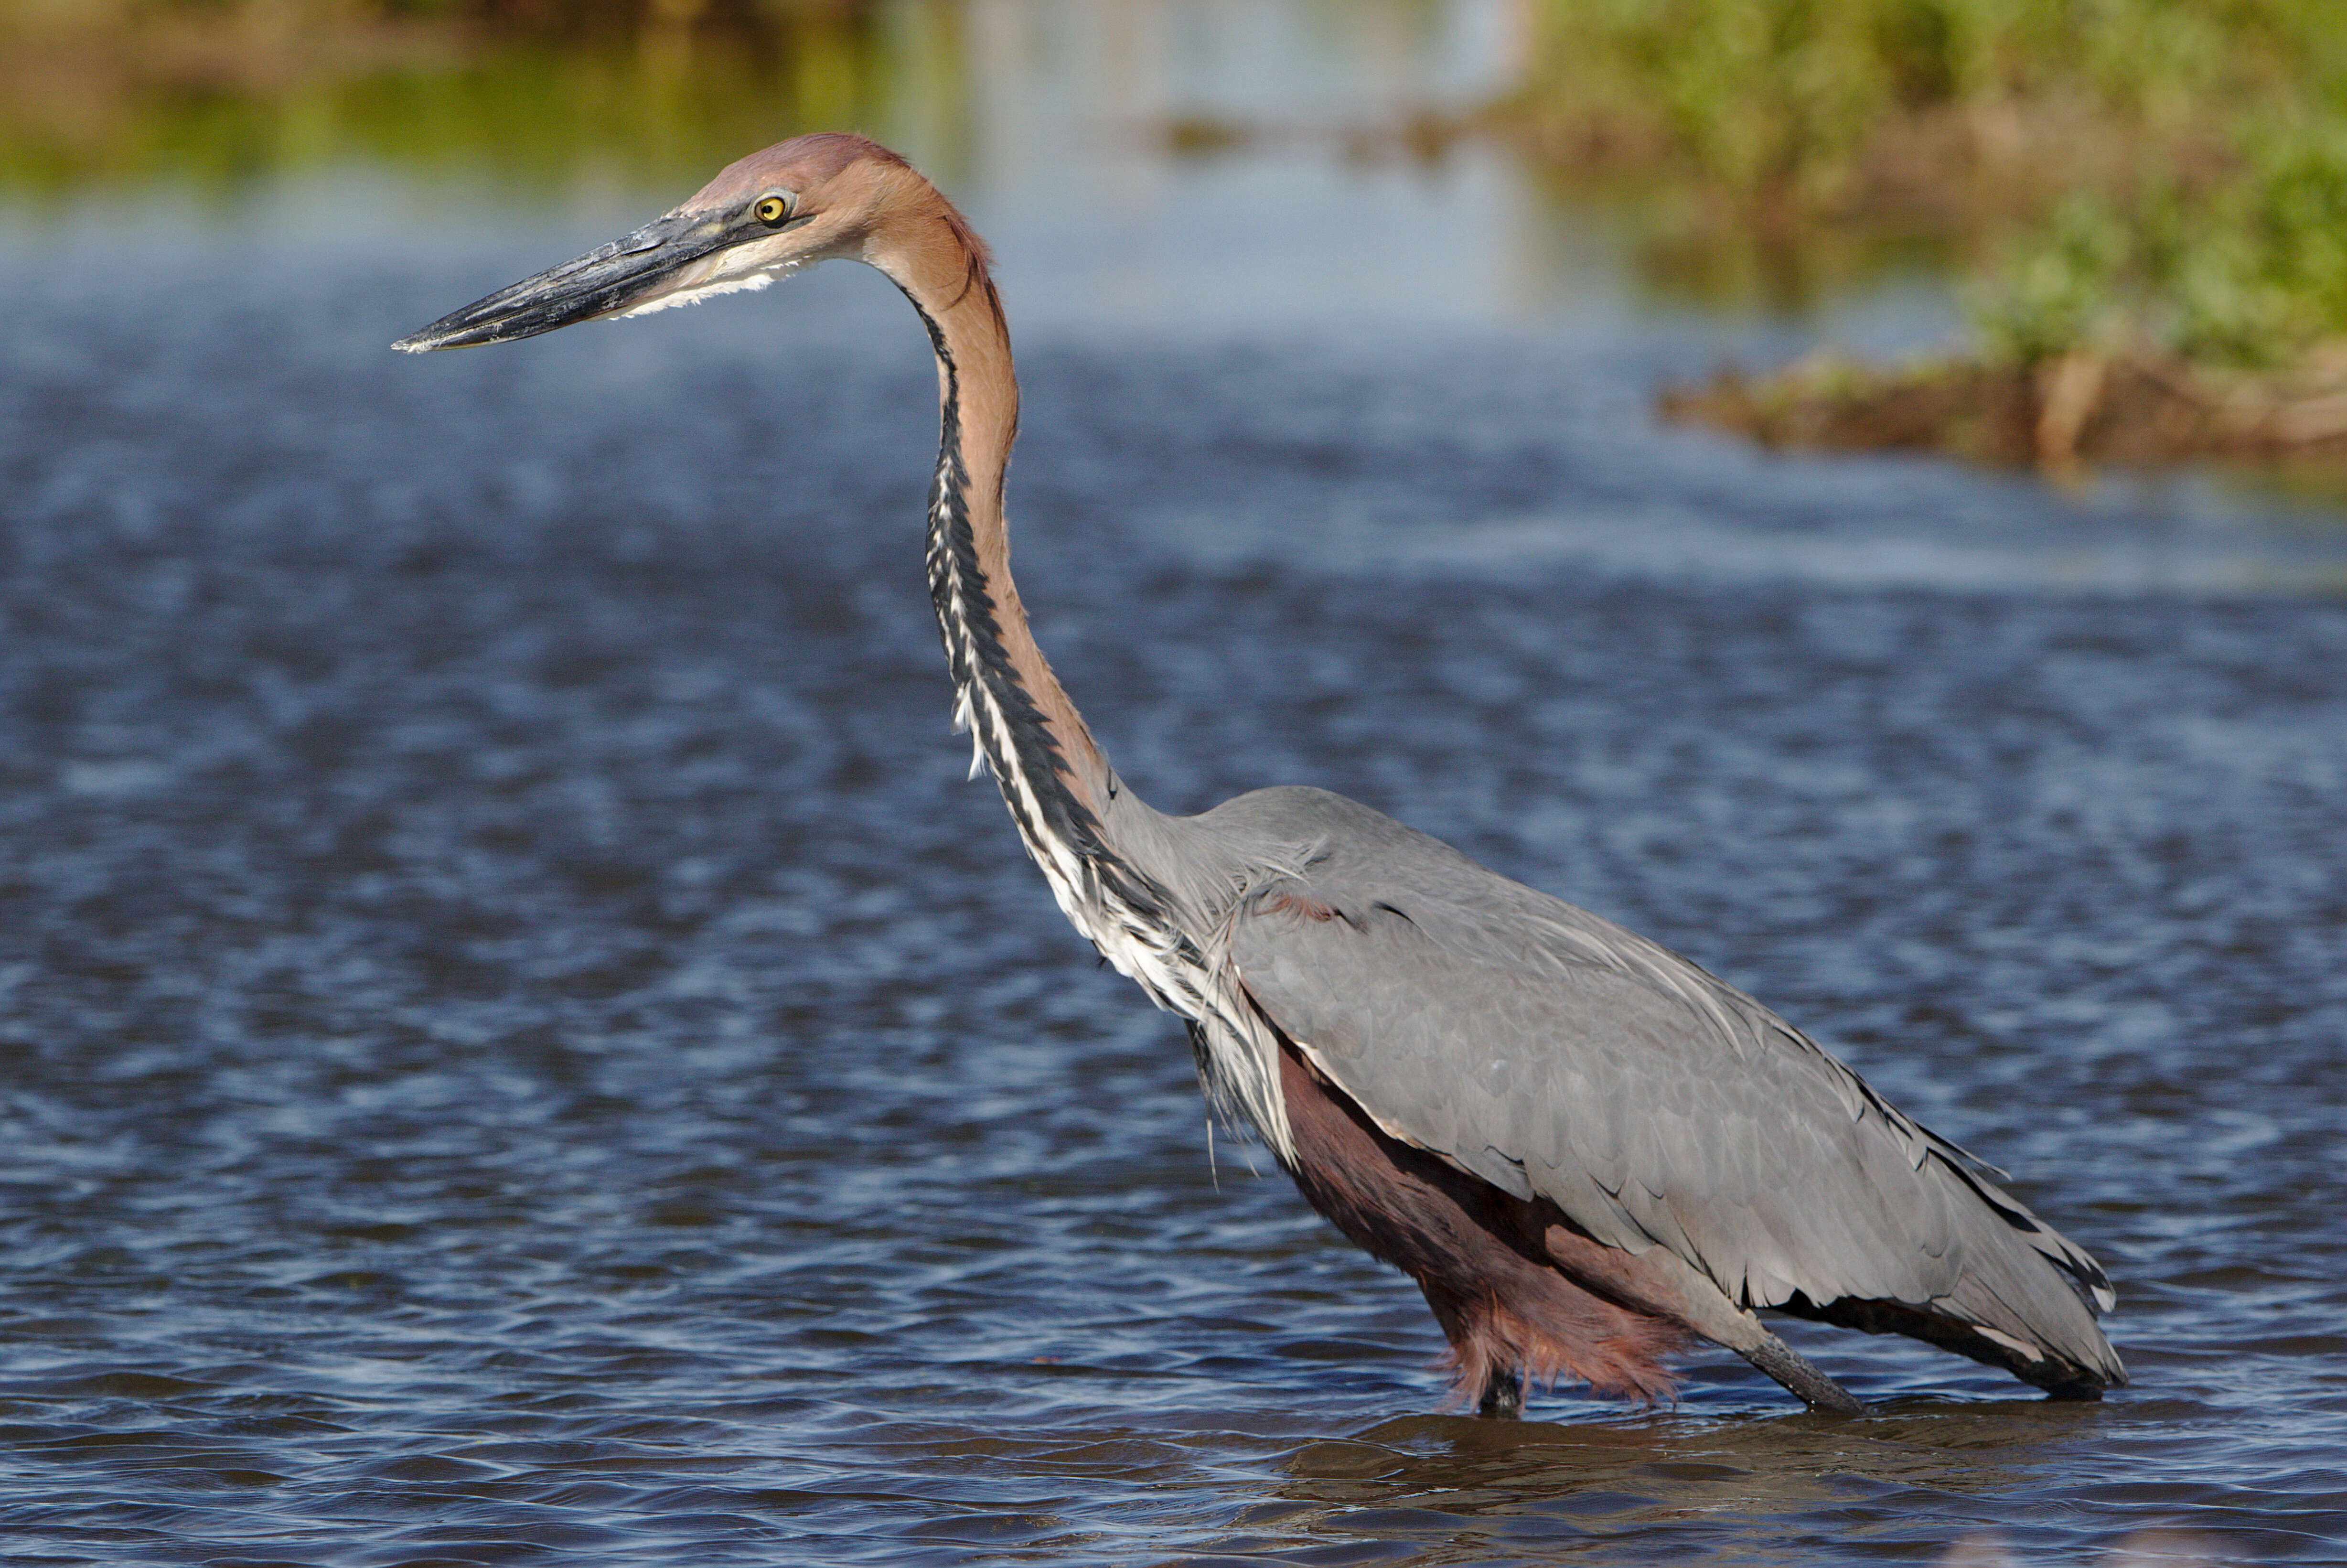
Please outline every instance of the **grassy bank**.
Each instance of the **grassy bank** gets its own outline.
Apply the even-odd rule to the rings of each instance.
[[[838,0],[0,0],[0,191],[34,202],[159,181],[223,194],[302,169],[359,161],[501,181],[516,193],[558,190],[575,179],[670,190],[752,147],[828,125],[951,120],[964,79],[956,7]],[[917,83],[919,103],[903,115],[891,99]]]
[[[1937,245],[1967,277],[1974,346],[1947,364],[1883,372],[1824,361],[1763,382],[1727,382],[1676,400],[1677,410],[1778,440],[1939,445],[1980,455],[2044,460],[2337,446],[2333,405],[2347,387],[2338,344],[2347,337],[2347,6],[2313,0],[1542,0],[1524,90],[1502,110],[1500,122],[1570,181],[1658,190],[1666,244],[1829,249],[1832,235],[1910,235]]]

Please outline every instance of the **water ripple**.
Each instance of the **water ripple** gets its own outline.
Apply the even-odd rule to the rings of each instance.
[[[1521,1427],[1440,1414],[1436,1331],[1406,1284],[1348,1249],[1206,1122],[1181,1039],[1068,934],[951,738],[915,548],[933,383],[902,307],[849,292],[415,364],[380,343],[471,285],[445,268],[237,262],[188,281],[204,312],[72,268],[13,272],[0,574],[0,1018],[5,1554],[42,1563],[1990,1563],[2338,1558],[2347,1528],[2337,1150],[2346,1030],[2347,608],[2304,579],[2190,563],[2321,558],[2220,497],[2120,493],[2085,504],[1943,467],[1765,460],[1646,425],[1636,340],[1043,348],[1029,358],[1030,437],[1014,478],[1029,596],[1052,651],[1134,784],[1175,809],[1274,780],[1338,787],[1676,945],[1815,1029],[1911,1111],[2014,1169],[2020,1190],[2112,1264],[2136,1388],[2100,1407],[2052,1406],[1965,1362],[1794,1326],[1803,1348],[1881,1409],[1858,1423],[1806,1417],[1730,1358],[1696,1358],[1680,1405],[1645,1413],[1553,1396]],[[2108,543],[2167,531],[2165,567]]]

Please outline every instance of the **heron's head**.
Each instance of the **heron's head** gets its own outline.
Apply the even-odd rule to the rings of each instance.
[[[641,313],[737,290],[761,288],[803,266],[835,256],[865,259],[883,215],[932,190],[899,157],[859,137],[819,133],[780,143],[733,163],[679,208],[628,235],[456,311],[392,345],[410,354],[518,340],[583,321]]]

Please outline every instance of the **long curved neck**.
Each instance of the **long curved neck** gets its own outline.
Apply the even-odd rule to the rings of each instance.
[[[940,384],[941,446],[929,499],[927,557],[929,584],[957,693],[957,724],[970,729],[979,754],[994,774],[1029,849],[1050,876],[1063,906],[1097,903],[1092,888],[1104,863],[1115,863],[1102,841],[1102,822],[1117,783],[1103,755],[1034,640],[1010,570],[1003,507],[1004,477],[1018,423],[1018,394],[1007,327],[980,242],[942,196],[931,199],[877,235],[866,258],[897,282],[919,312],[935,347]]]
[[[917,307],[933,340],[940,377],[941,443],[928,508],[928,566],[932,596],[958,694],[957,720],[966,724],[1063,912],[1114,967],[1140,983],[1155,1002],[1189,1019],[1202,1077],[1215,1102],[1244,1116],[1284,1160],[1295,1156],[1272,1047],[1184,922],[1198,911],[1151,870],[1171,867],[1164,835],[1173,825],[1127,795],[1036,644],[1010,574],[1002,506],[1003,478],[1018,423],[1018,395],[1006,323],[981,244],[946,200],[923,182],[866,243],[863,257],[894,280]],[[1204,887],[1215,875],[1192,858],[1190,880]]]

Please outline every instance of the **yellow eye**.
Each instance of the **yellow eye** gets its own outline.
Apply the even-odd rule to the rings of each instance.
[[[771,227],[778,227],[789,218],[794,205],[794,199],[786,192],[764,196],[753,205],[753,213],[759,221]]]

